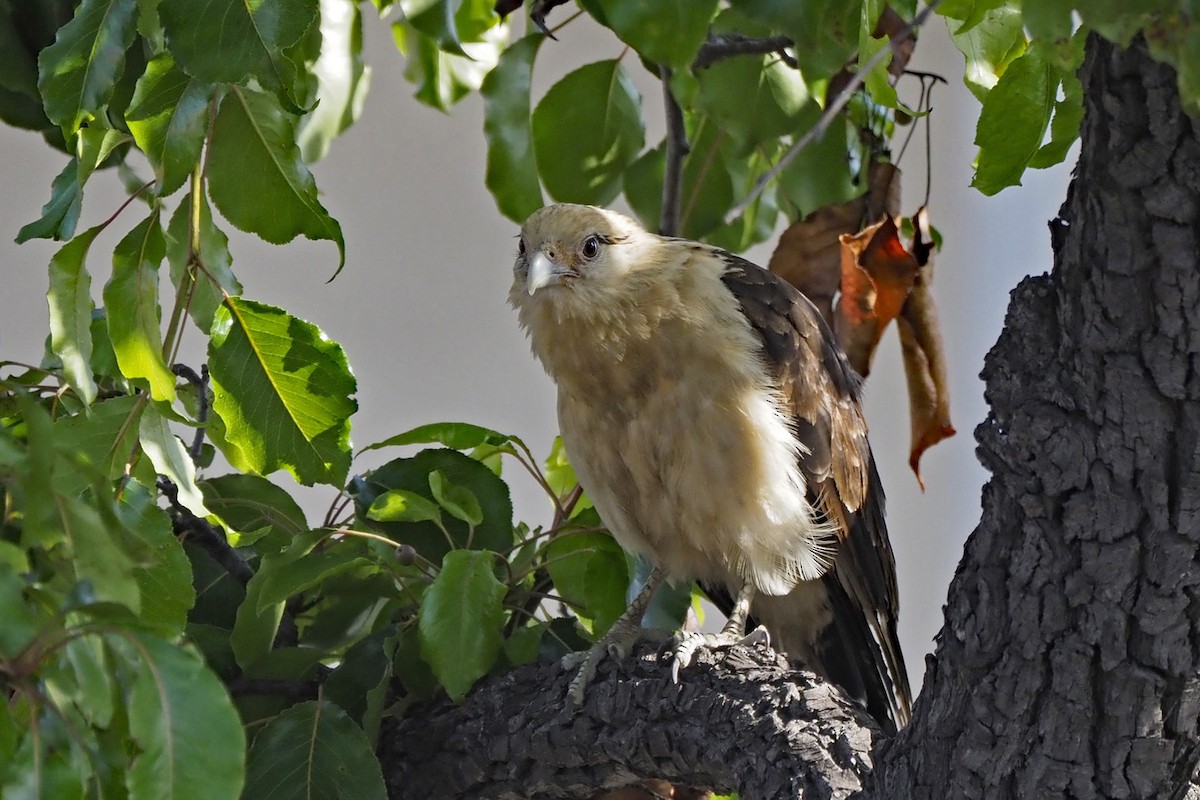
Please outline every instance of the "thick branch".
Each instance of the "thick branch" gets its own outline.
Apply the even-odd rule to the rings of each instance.
[[[460,705],[421,709],[384,727],[379,752],[391,798],[550,798],[589,797],[600,789],[618,788],[649,777],[726,792],[736,790],[745,798],[847,797],[859,790],[871,764],[871,749],[880,735],[872,720],[837,690],[810,673],[794,671],[774,651],[740,647],[724,653],[703,652],[677,685],[671,684],[669,667],[648,647],[618,663],[606,660],[578,713],[568,714],[564,702],[570,674],[553,663],[530,664],[484,682]]]

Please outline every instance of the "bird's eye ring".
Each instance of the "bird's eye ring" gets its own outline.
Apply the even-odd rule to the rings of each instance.
[[[523,257],[526,253],[526,246],[525,241],[523,237],[518,237],[518,255]]]
[[[600,247],[600,241],[598,236],[593,235],[584,240],[581,250],[583,256],[587,259],[593,259],[598,255]]]

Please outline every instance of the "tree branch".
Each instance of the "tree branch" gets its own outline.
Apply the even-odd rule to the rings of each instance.
[[[735,790],[747,798],[802,797],[846,798],[860,790],[872,763],[871,750],[881,736],[873,721],[838,690],[810,673],[792,670],[781,656],[768,649],[740,647],[716,654],[704,650],[675,686],[667,664],[659,662],[650,646],[619,662],[605,661],[579,712],[570,715],[563,705],[571,673],[552,663],[529,664],[483,682],[461,705],[440,704],[385,723],[379,753],[391,798],[448,798],[452,797],[543,798],[591,797],[597,790],[619,788],[649,777],[726,792]]]
[[[660,234],[667,236],[680,236],[681,228],[682,163],[689,149],[685,132],[683,113],[670,88],[671,70],[665,66],[659,66],[662,85],[666,122],[665,163],[660,225]]]
[[[759,55],[777,53],[789,66],[796,67],[795,59],[785,52],[785,48],[791,47],[794,42],[787,36],[777,36],[762,38],[754,38],[735,33],[710,36],[700,48],[692,64],[692,72],[698,72],[724,59],[746,55]]]

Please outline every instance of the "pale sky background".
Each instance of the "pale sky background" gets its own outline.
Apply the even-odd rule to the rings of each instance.
[[[556,429],[553,385],[532,357],[506,300],[518,227],[500,215],[483,184],[485,153],[480,98],[471,95],[446,116],[415,101],[386,24],[367,18],[365,50],[374,73],[363,116],[314,168],[324,205],[342,224],[347,246],[347,268],[332,284],[325,283],[337,265],[334,245],[301,240],[276,248],[219,223],[231,236],[235,270],[249,298],[276,305],[317,324],[345,348],[359,382],[359,410],[352,422],[356,448],[430,421],[462,420],[520,435],[539,456],[547,454]],[[969,188],[978,103],[962,84],[963,57],[951,45],[943,20],[935,17],[923,32],[910,68],[941,73],[951,82],[934,93],[931,219],[945,237],[945,249],[936,255],[935,288],[949,360],[953,418],[959,434],[927,452],[922,465],[927,490],[922,494],[908,468],[909,416],[896,333],[889,329],[865,389],[875,453],[888,497],[889,525],[897,556],[901,599],[900,635],[914,684],[919,685],[963,542],[979,520],[980,489],[987,476],[974,457],[973,430],[986,414],[978,372],[1002,325],[1009,292],[1023,276],[1049,270],[1051,254],[1047,224],[1063,201],[1074,157],[1052,170],[1027,172],[1023,184],[990,199]],[[32,133],[0,125],[0,358],[38,362],[47,330],[46,266],[59,244],[39,239],[18,247],[12,240],[21,225],[38,217],[52,181],[67,159]],[[535,70],[535,95],[572,68],[621,53],[616,37],[580,18],[542,46]],[[95,175],[87,185],[80,231],[110,216],[124,197],[112,172]],[[109,274],[112,246],[145,214],[133,206],[94,243],[88,263],[97,297]],[[923,125],[900,165],[905,172],[904,213],[913,213],[922,201],[925,179]],[[517,515],[533,524],[549,523],[548,505],[518,469],[511,468]],[[642,92],[649,147],[662,139],[661,91],[647,73],[629,61]],[[333,495],[332,489],[296,489],[314,525]],[[198,367],[200,336],[188,327],[184,360]],[[353,468],[361,472],[398,454],[376,452]],[[916,80],[901,83],[901,96],[916,104]],[[752,250],[749,257],[765,265],[771,243]]]

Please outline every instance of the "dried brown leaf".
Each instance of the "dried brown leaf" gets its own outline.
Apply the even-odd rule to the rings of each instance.
[[[920,458],[928,448],[957,433],[950,420],[948,380],[944,349],[935,302],[932,293],[933,264],[927,211],[923,206],[914,216],[914,237],[911,249],[923,262],[912,289],[897,321],[909,394],[912,439],[909,464],[923,490],[924,486],[919,467]]]
[[[891,38],[907,32],[900,40],[892,44],[893,58],[889,66],[889,72],[894,76],[898,77],[903,74],[915,48],[916,40],[916,31],[908,28],[908,23],[890,6],[885,6],[872,34],[874,38]]]
[[[891,215],[885,215],[884,219],[854,235],[842,234],[841,239],[841,295],[835,311],[838,338],[852,365],[864,377],[869,374],[870,363],[886,325],[898,316],[911,290],[919,268],[915,259],[901,243],[898,229]]]

